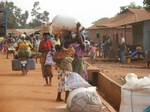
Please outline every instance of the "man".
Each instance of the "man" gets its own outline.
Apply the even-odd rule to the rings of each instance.
[[[48,85],[50,84],[51,86],[51,81],[52,75],[51,72],[52,74],[51,69],[50,67],[49,71],[45,71],[48,70],[46,66],[45,68],[45,62],[47,55],[50,50],[52,50],[53,45],[52,44],[51,40],[49,39],[48,39],[50,35],[49,33],[43,33],[43,37],[41,42],[40,43],[39,48],[39,52],[43,53],[42,54],[41,61],[42,74],[45,80],[47,86]],[[46,73],[46,72],[50,72],[51,73]]]

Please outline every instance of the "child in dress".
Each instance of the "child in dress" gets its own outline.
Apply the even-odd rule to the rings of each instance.
[[[65,103],[67,100],[68,96],[70,92],[71,91],[78,88],[83,87],[90,87],[91,85],[87,82],[77,73],[76,72],[72,72],[72,61],[73,59],[69,57],[67,57],[62,61],[61,65],[61,69],[62,69],[60,73],[59,72],[58,80],[59,78],[58,89],[58,93],[56,101],[64,101],[61,98],[61,93],[64,92],[65,92]]]
[[[52,73],[52,67],[55,63],[53,60],[54,50],[52,50],[48,52],[46,58],[44,66],[44,76],[43,76],[46,82],[46,84],[51,86],[53,74]]]
[[[69,89],[65,83],[65,82],[67,79],[69,74],[68,73],[72,71],[72,60],[74,60],[70,57],[68,57],[64,58],[61,62],[60,67],[61,69],[58,75],[59,82],[58,85],[58,92],[56,101],[63,101],[61,98],[61,93],[64,92],[65,92],[65,101],[66,101],[69,94]]]

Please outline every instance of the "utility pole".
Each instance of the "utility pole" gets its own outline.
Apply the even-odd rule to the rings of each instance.
[[[4,7],[4,14],[5,22],[4,20],[5,24],[5,38],[7,34],[7,27],[8,23],[7,25],[8,20],[7,15],[7,0],[5,0],[4,4],[5,2]]]

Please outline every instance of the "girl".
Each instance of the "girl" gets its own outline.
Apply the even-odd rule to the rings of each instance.
[[[55,51],[54,50],[50,50],[47,54],[44,67],[44,73],[43,77],[45,78],[46,84],[51,86],[53,74],[52,73],[52,67],[55,63],[53,60],[53,56]]]
[[[59,80],[58,89],[58,93],[56,101],[64,101],[61,98],[61,92],[65,92],[65,103],[67,100],[68,96],[70,92],[71,91],[78,88],[83,87],[90,87],[91,85],[82,78],[78,73],[72,72],[72,65],[71,67],[72,62],[72,58],[68,57],[67,57],[62,61],[61,66],[61,68],[62,70],[60,74],[59,75]]]

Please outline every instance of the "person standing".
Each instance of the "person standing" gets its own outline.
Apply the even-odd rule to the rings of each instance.
[[[91,43],[90,52],[90,58],[92,63],[94,63],[96,58],[96,52],[97,48],[95,43],[93,42]]]
[[[45,72],[50,72],[45,70],[49,70],[47,68],[47,66],[45,66],[46,58],[49,51],[51,51],[53,46],[51,41],[52,40],[48,39],[50,35],[50,34],[46,32],[47,33],[43,33],[43,37],[41,42],[40,43],[39,48],[39,52],[43,53],[41,55],[41,64],[42,74],[45,80],[47,86],[48,85],[50,84],[51,86],[51,76],[47,73]],[[51,73],[51,70],[50,71]]]
[[[41,41],[40,36],[36,35],[34,42],[34,46],[35,54],[36,62],[38,62],[39,52],[39,46]]]
[[[77,38],[76,36],[77,40],[76,43],[73,45],[75,50],[75,54],[73,62],[72,61],[73,72],[79,73],[85,80],[88,80],[87,70],[87,66],[85,65],[87,65],[84,60],[83,58],[85,53],[85,48],[84,41],[81,34],[80,33],[79,29],[81,25],[80,24],[79,22],[77,25]]]
[[[65,101],[66,101],[69,94],[70,89],[68,87],[65,83],[68,77],[68,74],[65,72],[69,71],[67,72],[72,72],[72,60],[74,60],[70,57],[66,57],[61,61],[60,65],[60,69],[62,70],[59,71],[58,78],[59,79],[58,84],[58,92],[57,96],[56,101],[63,101],[61,98],[61,93],[64,92],[65,92]]]
[[[126,49],[125,38],[122,38],[121,41],[119,48],[119,55],[121,64],[125,64],[126,60]]]

